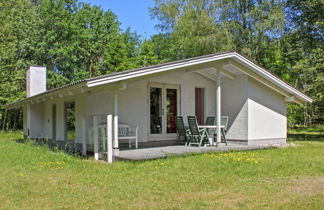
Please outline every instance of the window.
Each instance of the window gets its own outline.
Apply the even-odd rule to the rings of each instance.
[[[156,137],[171,134],[176,135],[177,132],[176,127],[176,117],[178,113],[179,109],[178,104],[179,91],[178,86],[174,85],[162,84],[151,84],[149,88],[149,96],[150,102],[149,100],[150,114],[150,134],[154,134]]]
[[[163,116],[162,109],[162,88],[155,87],[151,87],[150,90],[150,119],[151,121],[150,126],[151,134],[162,134],[162,114]]]
[[[65,103],[65,139],[70,140],[75,140],[75,102],[67,102],[69,103]]]
[[[175,133],[177,132],[176,127],[177,106],[177,89],[173,89],[167,88],[166,91],[166,107],[167,125],[167,133]]]

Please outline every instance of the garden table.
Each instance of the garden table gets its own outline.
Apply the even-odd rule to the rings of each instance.
[[[198,128],[210,129],[214,129],[216,131],[218,127],[217,125],[198,125]],[[214,145],[215,147],[216,144],[214,140],[214,136],[212,139],[211,145]],[[224,129],[225,126],[221,125],[220,128],[223,129]]]

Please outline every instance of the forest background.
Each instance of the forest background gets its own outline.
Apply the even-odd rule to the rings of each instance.
[[[43,65],[47,67],[47,88],[50,89],[82,79],[120,71],[202,55],[226,51],[236,51],[252,59],[288,83],[310,96],[315,102],[302,106],[295,104],[288,104],[288,126],[323,124],[324,118],[324,36],[323,32],[324,24],[324,0],[154,0],[154,6],[149,9],[152,18],[158,20],[157,28],[159,32],[146,39],[135,33],[130,29],[122,30],[117,16],[112,11],[77,0],[0,0],[0,130],[22,129],[22,109],[7,110],[4,105],[23,98],[26,94],[25,71],[31,65]]]

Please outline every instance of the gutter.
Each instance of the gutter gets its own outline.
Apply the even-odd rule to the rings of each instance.
[[[50,100],[54,99],[55,95],[59,96],[59,94],[57,92],[63,89],[66,91],[70,89],[73,89],[86,87],[86,80],[81,80],[65,85],[64,85],[60,87],[52,89],[42,93],[26,98],[23,99],[9,104],[6,104],[4,107],[8,109],[12,109],[20,107],[27,103],[33,103],[34,100],[39,101],[46,101],[47,96],[48,97],[50,97]]]
[[[142,68],[124,71],[77,81],[60,87],[49,90],[40,94],[35,95],[31,97],[20,100],[10,104],[5,105],[6,108],[15,108],[23,105],[34,100],[46,100],[46,97],[50,97],[60,90],[65,89],[72,87],[74,88],[81,87],[79,88],[86,87],[90,88],[92,87],[120,81],[134,78],[147,75],[186,67],[229,58],[236,59],[243,65],[247,68],[251,70],[255,73],[282,89],[294,95],[301,100],[307,102],[312,102],[313,100],[305,94],[299,91],[293,87],[283,81],[279,78],[272,74],[267,70],[244,56],[236,52],[224,52],[222,53],[212,54],[198,57],[164,63]]]

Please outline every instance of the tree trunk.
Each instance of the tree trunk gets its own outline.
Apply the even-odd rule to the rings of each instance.
[[[5,109],[4,115],[2,123],[2,131],[5,131],[5,126],[6,128],[5,124],[6,125],[7,111],[7,109]]]
[[[17,115],[18,110],[14,110],[16,111],[13,113],[14,117],[13,115],[13,120],[12,124],[11,129],[16,130],[16,127],[17,119],[19,115]]]

